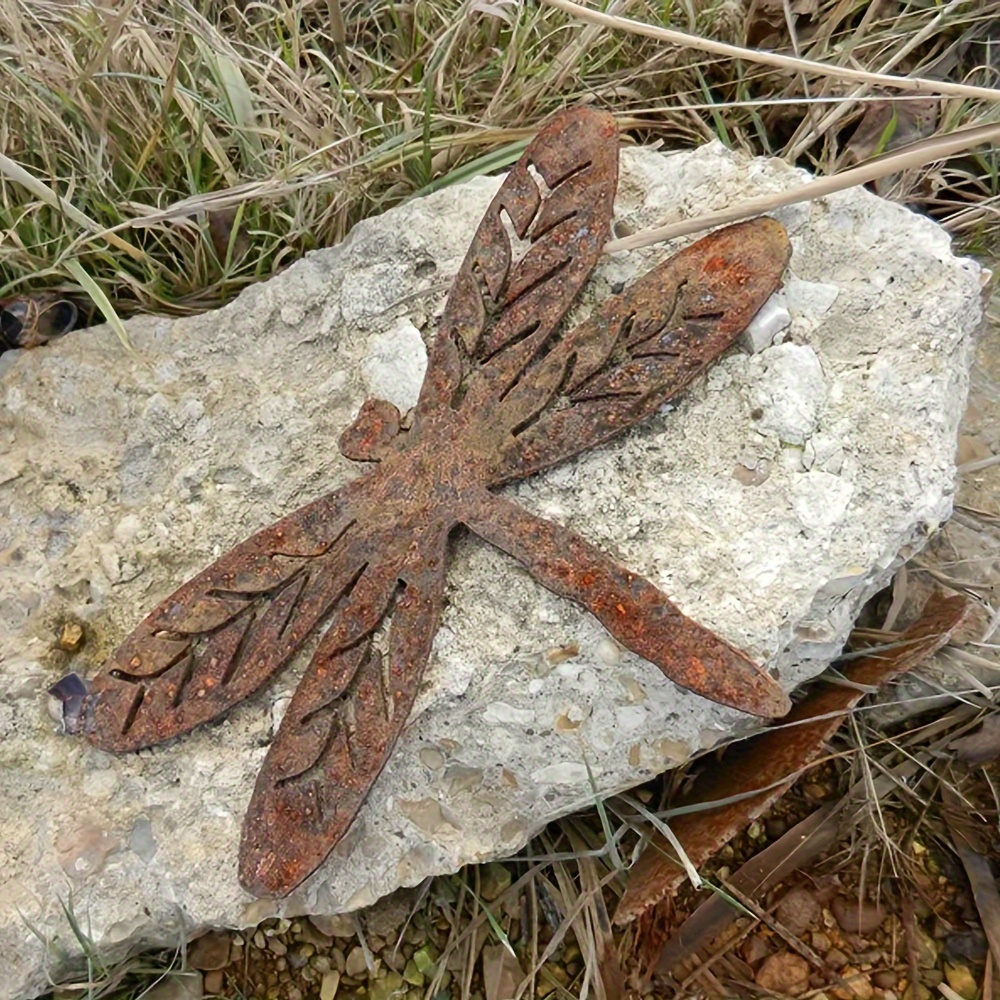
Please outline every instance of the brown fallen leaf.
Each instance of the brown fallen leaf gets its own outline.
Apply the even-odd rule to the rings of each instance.
[[[805,866],[827,851],[839,840],[842,830],[843,806],[831,804],[816,810],[744,864],[725,884],[726,892],[737,893],[746,898],[759,898],[794,871]],[[662,948],[658,958],[654,955],[649,963],[656,962],[655,973],[665,977],[677,975],[679,969],[690,966],[697,958],[699,951],[718,938],[740,913],[724,895],[712,894],[700,904]],[[667,903],[661,903],[640,920],[644,923]],[[689,979],[703,971],[705,966],[700,964]],[[680,986],[687,987],[687,980]]]
[[[933,134],[937,120],[938,102],[934,100],[887,101],[871,101],[845,147],[848,163],[859,163]]]
[[[482,952],[483,981],[486,1000],[513,1000],[517,992],[517,987],[524,975],[516,956],[506,946],[502,945],[484,945]]]
[[[949,746],[958,760],[973,766],[981,766],[1000,757],[1000,714],[994,713],[986,717],[978,730],[970,735],[955,739]]]
[[[745,900],[760,899],[787,879],[792,872],[807,868],[836,844],[842,843],[859,821],[868,816],[867,800],[882,800],[928,771],[947,754],[951,730],[967,721],[975,710],[962,705],[910,737],[908,756],[888,772],[875,778],[872,786],[865,777],[846,790],[839,802],[825,804],[750,859],[721,884],[728,895]],[[703,982],[714,963],[725,958],[727,952],[719,943],[741,913],[725,896],[715,892],[706,897],[665,943],[647,951],[649,967],[655,961],[655,973],[670,982],[678,979],[677,988],[683,992],[694,982]],[[900,915],[906,935],[912,965],[910,981],[919,982],[916,927],[911,896],[903,894]],[[645,941],[645,927],[668,924],[669,898],[648,911],[636,922]],[[953,959],[981,960],[981,955],[969,940],[956,944]],[[985,949],[985,936],[976,931]],[[985,986],[982,996],[993,996]],[[987,954],[987,976],[991,962]]]
[[[223,266],[242,260],[250,249],[250,239],[244,229],[239,227],[241,213],[237,207],[210,212],[207,215],[209,236],[218,262]]]
[[[704,805],[704,809],[683,813],[670,822],[670,828],[694,866],[702,864],[781,796],[819,755],[846,715],[869,690],[912,668],[945,645],[966,614],[969,604],[963,596],[929,598],[918,621],[900,635],[890,648],[854,661],[843,670],[850,685],[829,685],[818,688],[792,709],[777,725],[728,749],[721,763],[701,776],[681,806]],[[616,924],[627,924],[672,893],[686,875],[665,837],[657,832],[629,873],[628,882],[614,917]]]
[[[1000,891],[992,871],[989,856],[992,834],[987,823],[969,805],[951,783],[942,780],[941,787],[944,819],[951,835],[952,843],[969,880],[974,900],[995,966],[1000,967]]]

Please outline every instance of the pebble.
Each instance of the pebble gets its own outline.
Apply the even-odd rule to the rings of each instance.
[[[872,975],[872,984],[878,988],[885,990],[892,989],[898,984],[899,980],[898,974],[893,970],[880,970]]]
[[[345,970],[347,975],[354,977],[359,977],[366,973],[367,969],[367,965],[363,949],[359,946],[353,948],[346,958]]]
[[[285,1000],[303,1000],[303,993],[297,986],[292,985],[287,988],[285,995]]]
[[[498,862],[491,862],[481,870],[480,879],[480,896],[488,902],[496,899],[510,887],[512,879],[510,870]]]
[[[432,974],[436,969],[437,951],[431,944],[421,948],[413,953],[413,961],[418,970],[425,975]]]
[[[332,961],[335,968],[343,975],[346,969],[346,959],[345,952],[340,947],[334,947],[329,951],[329,956]]]
[[[212,970],[204,974],[203,981],[204,993],[208,995],[220,995],[224,987],[224,974],[222,970]]]
[[[874,993],[874,988],[868,975],[851,966],[847,966],[840,970],[840,975],[845,981],[845,985],[836,987],[831,990],[831,995],[839,1000],[871,1000]]]
[[[309,920],[304,925],[300,934],[301,940],[313,946],[319,950],[324,950],[329,948],[333,942],[333,937],[321,931]]]
[[[403,978],[399,973],[390,970],[381,978],[377,979],[373,982],[369,981],[368,994],[371,1000],[390,1000],[401,988],[403,984]]]
[[[418,987],[423,987],[425,980],[424,974],[412,959],[406,963],[402,971],[403,979],[409,984]]]
[[[832,942],[829,936],[823,932],[813,932],[811,936],[811,943],[814,950],[820,953],[826,953],[832,946]]]
[[[253,934],[253,940],[254,946],[261,950],[265,949],[267,945],[267,939],[263,931],[259,929]]]
[[[845,967],[849,961],[848,957],[843,951],[838,948],[832,948],[824,957],[825,963],[831,968],[836,970]]]
[[[808,962],[796,953],[784,951],[769,956],[761,964],[755,975],[755,983],[764,990],[774,993],[796,996],[804,992],[808,985],[810,970]]]
[[[753,968],[755,966],[770,954],[770,949],[764,939],[759,935],[752,935],[745,940],[741,948],[741,955],[744,961]]]
[[[320,1000],[334,1000],[340,983],[340,973],[335,970],[325,973],[321,982],[320,993]]]
[[[227,933],[210,932],[199,937],[189,944],[187,955],[187,963],[193,969],[203,971],[212,971],[225,968],[230,961],[231,939]]]
[[[978,994],[978,986],[975,978],[967,966],[963,965],[952,965],[945,962],[944,973],[949,986],[965,1000],[975,1000]]]
[[[75,622],[65,622],[62,627],[57,643],[58,648],[63,651],[74,653],[78,651],[82,646],[84,642],[84,631],[82,626]]]
[[[813,894],[803,887],[795,887],[788,891],[781,899],[776,908],[775,917],[789,932],[798,937],[817,922],[821,911],[821,906]]]
[[[887,915],[885,909],[878,904],[865,900],[850,899],[839,895],[832,901],[831,909],[840,927],[847,933],[866,935],[873,933],[884,921]]]
[[[277,937],[271,937],[268,942],[268,949],[277,956],[283,956],[287,954],[288,948],[286,943],[281,939]]]
[[[315,953],[316,949],[312,944],[305,943],[298,946],[288,957],[290,965],[294,968],[301,968],[307,964],[309,960]]]
[[[814,801],[821,801],[827,798],[830,794],[830,790],[826,785],[814,782],[808,782],[803,787],[803,791],[806,797]]]
[[[547,964],[542,966],[536,988],[536,996],[546,996],[566,986],[569,981],[568,973],[561,965]]]
[[[314,956],[310,961],[311,968],[320,973],[324,974],[330,971],[332,967],[331,959],[326,955],[320,954]]]
[[[353,919],[349,914],[339,914],[331,916],[317,915],[309,917],[310,923],[322,933],[330,937],[351,938],[355,937],[355,927]]]
[[[776,840],[787,832],[788,826],[787,821],[780,817],[773,817],[765,820],[765,829],[770,840]]]

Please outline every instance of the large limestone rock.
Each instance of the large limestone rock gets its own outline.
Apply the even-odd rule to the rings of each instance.
[[[618,648],[592,618],[540,588],[507,558],[467,538],[456,543],[445,616],[418,709],[351,833],[320,872],[286,901],[253,901],[237,886],[236,857],[241,818],[274,724],[294,684],[295,669],[218,724],[154,750],[115,758],[58,731],[45,691],[68,668],[88,674],[154,604],[225,549],[280,515],[360,474],[337,450],[336,439],[370,393],[412,406],[444,293],[498,180],[481,178],[363,223],[339,248],[315,253],[221,311],[192,320],[141,319],[130,323],[131,356],[107,329],[89,330],[32,353],[0,358],[0,937],[4,996],[31,996],[80,952],[61,907],[64,901],[109,957],[129,946],[176,941],[177,928],[252,922],[272,913],[330,913],[363,906],[401,884],[518,849],[542,823],[594,800],[588,771],[603,794],[626,788],[749,726],[749,719],[675,689],[655,668]],[[980,318],[981,269],[952,255],[946,234],[932,223],[860,190],[779,212],[795,247],[786,285],[763,324],[678,405],[617,442],[512,489],[519,503],[574,527],[661,585],[686,611],[779,672],[788,688],[817,673],[839,649],[859,607],[950,513],[956,428],[966,394],[971,335]],[[639,150],[624,153],[617,218],[634,230],[803,183],[803,174],[712,147],[674,156]],[[605,260],[580,309],[666,254],[656,248]],[[64,621],[83,622],[88,641],[75,657],[55,649]],[[568,659],[547,654],[564,644],[580,650]]]

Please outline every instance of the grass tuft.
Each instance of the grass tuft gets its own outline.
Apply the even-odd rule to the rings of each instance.
[[[645,0],[613,0],[602,12],[564,0],[498,0],[280,4],[134,0],[115,6],[0,0],[0,149],[0,297],[45,287],[87,295],[108,318],[146,311],[186,314],[216,307],[316,247],[338,243],[355,222],[402,200],[513,162],[538,121],[561,106],[584,100],[611,108],[639,140],[687,146],[716,137],[735,147],[780,156],[829,174],[903,143],[997,121],[995,73],[989,58],[990,2],[846,5],[827,0],[807,14],[774,15],[780,5],[727,3],[663,4]],[[935,167],[912,166],[897,177],[892,195],[949,220],[964,238],[984,248],[995,244],[998,163],[994,150],[950,152]],[[910,113],[918,96],[926,103],[916,125]],[[893,107],[883,128],[871,120]]]

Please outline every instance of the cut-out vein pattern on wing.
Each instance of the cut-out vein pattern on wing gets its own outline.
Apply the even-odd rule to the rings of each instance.
[[[371,540],[356,526],[353,510],[356,483],[314,502],[241,543],[166,599],[136,628],[93,682],[87,700],[91,741],[101,748],[116,751],[134,750],[169,739],[216,717],[257,690],[301,648],[357,580],[370,556]]]
[[[245,821],[240,852],[240,883],[257,895],[286,894],[314,870],[346,832],[382,770],[408,718],[429,656],[443,609],[444,575],[416,568],[413,574],[402,572],[389,629],[389,650],[386,658],[373,648],[370,636],[327,661],[314,660],[295,693],[259,775]],[[396,574],[379,573],[385,612],[397,582]],[[425,553],[440,565],[447,539],[443,535],[435,543],[436,553]]]
[[[674,682],[713,701],[764,717],[782,716],[790,707],[789,700],[777,683],[743,654],[685,615],[655,585],[620,565],[568,528],[538,517],[502,497],[486,493],[461,519],[474,533],[517,559],[544,587],[585,607],[625,646],[656,665]]]
[[[534,352],[552,335],[592,271],[609,236],[617,177],[617,128],[611,114],[578,107],[541,130],[525,155],[510,171],[479,226],[451,290],[442,322],[434,343],[417,413],[427,415],[440,406],[479,406],[507,391]],[[520,261],[514,261],[505,218],[519,239],[531,243]],[[478,377],[470,383],[467,377],[474,370]],[[477,367],[490,359],[487,369]]]
[[[790,256],[790,246],[782,225],[767,217],[714,232],[643,275],[623,292],[604,301],[589,318],[568,333],[530,367],[495,412],[494,420],[511,431],[501,450],[496,484],[530,475],[604,441],[649,416],[688,385],[730,347],[779,283]]]

